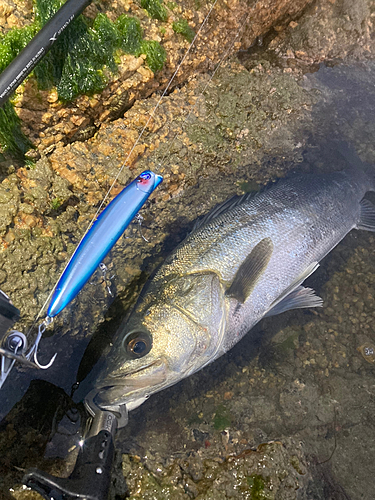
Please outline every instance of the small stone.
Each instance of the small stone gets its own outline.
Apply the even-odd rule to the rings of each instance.
[[[54,102],[58,101],[58,93],[56,89],[52,89],[54,90],[51,90],[47,98],[47,101],[50,103],[56,103]]]

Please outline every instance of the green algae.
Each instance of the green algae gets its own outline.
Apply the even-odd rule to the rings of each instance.
[[[140,23],[138,19],[130,17],[125,15],[121,15],[116,21],[115,25],[118,33],[119,45],[123,51],[134,55],[138,55],[141,50],[142,38],[142,32]]]
[[[36,20],[42,25],[46,24],[46,23],[57,11],[65,2],[64,0],[35,0],[36,16]]]
[[[62,200],[60,198],[56,197],[55,198],[51,200],[51,209],[54,210],[58,210],[62,204]]]
[[[146,40],[142,42],[141,49],[141,53],[146,54],[146,62],[149,67],[154,73],[162,69],[166,60],[167,55],[165,49],[156,41],[152,41]]]
[[[56,85],[59,97],[64,101],[71,101],[80,94],[90,94],[101,91],[106,85],[106,78],[103,70],[107,66],[114,72],[116,68],[113,52],[117,44],[118,35],[115,29],[111,29],[110,22],[102,14],[96,22],[95,27],[91,26],[91,21],[84,16],[80,16],[70,24],[55,43],[51,50],[34,70],[40,88],[46,89]],[[63,3],[59,0],[54,0],[50,2],[43,0],[37,0],[36,4],[37,12],[36,20],[42,27]]]
[[[255,474],[254,474],[250,476],[247,476],[247,483],[250,488],[251,496],[252,499],[257,500],[262,500],[270,498],[269,493],[264,491],[265,489],[266,483],[264,479],[261,475]]]
[[[219,405],[214,416],[213,424],[215,429],[219,431],[222,431],[231,426],[231,416],[227,408],[223,405]]]
[[[29,140],[23,133],[21,129],[21,121],[15,111],[11,103],[7,101],[0,110],[0,144],[4,153],[9,152],[12,156],[23,158],[24,154],[32,147],[32,143]]]
[[[195,36],[195,31],[190,27],[188,23],[185,19],[182,18],[177,21],[173,22],[172,27],[175,32],[176,33],[180,34],[190,43],[192,42]]]
[[[142,34],[140,22],[136,19],[122,14],[113,24],[105,14],[100,13],[93,22],[83,16],[79,16],[67,29],[57,41],[51,51],[35,69],[35,74],[41,88],[49,88],[55,84],[60,99],[70,101],[81,94],[91,94],[101,91],[106,86],[108,78],[108,71],[113,74],[117,69],[115,57],[116,53],[119,49],[127,53],[139,55],[141,50]]]
[[[0,72],[2,72],[18,54],[30,41],[35,35],[38,30],[36,25],[32,24],[21,29],[15,28],[10,31],[4,35],[0,37]]]
[[[17,157],[22,157],[32,147],[31,143],[21,131],[21,122],[16,113],[13,107],[8,100],[0,109],[0,143],[4,153],[7,152]],[[0,73],[3,71],[25,46],[26,46],[36,33],[36,27],[32,25],[22,29],[13,29],[5,35],[0,38]]]
[[[120,53],[125,52],[139,57],[142,53],[146,55],[146,63],[153,72],[161,71],[166,59],[166,51],[157,41],[143,41],[141,25],[138,19],[122,14],[114,23],[104,14],[100,12],[93,21],[82,14],[68,26],[46,55],[33,71],[40,89],[47,89],[56,86],[60,100],[68,102],[82,94],[92,95],[103,90],[107,84],[110,76],[116,72]],[[35,0],[36,21],[24,28],[11,30],[4,36],[0,38],[0,73],[4,70],[63,4],[63,0]],[[0,144],[3,152],[24,159],[24,155],[32,146],[31,142],[25,137],[21,130],[21,123],[9,101],[0,111]],[[168,18],[166,8],[159,1],[150,0],[143,2],[152,17],[164,20]]]
[[[145,9],[149,14],[151,17],[159,20],[164,22],[167,21],[168,17],[168,13],[161,0],[141,0],[141,7]]]

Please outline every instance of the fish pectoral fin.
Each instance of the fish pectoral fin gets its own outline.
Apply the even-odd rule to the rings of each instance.
[[[322,298],[316,295],[314,290],[310,288],[306,288],[302,286],[298,286],[298,287],[286,296],[268,311],[264,317],[274,316],[280,314],[289,310],[302,308],[321,307],[323,306],[323,302]]]
[[[266,268],[269,262],[273,252],[273,244],[271,238],[264,238],[251,251],[239,268],[230,286],[226,291],[226,295],[237,299],[240,303],[244,303],[250,295],[255,286],[256,283]]]
[[[363,199],[360,203],[360,219],[356,227],[357,229],[361,229],[369,231],[375,231],[375,207],[368,199]]]

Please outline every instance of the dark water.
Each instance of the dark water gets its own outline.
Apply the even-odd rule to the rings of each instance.
[[[229,454],[236,455],[270,441],[281,441],[305,469],[297,473],[296,483],[305,496],[300,498],[371,499],[375,488],[373,465],[375,461],[374,415],[375,411],[375,359],[370,353],[375,347],[374,317],[375,295],[375,260],[374,237],[371,233],[353,231],[323,261],[320,268],[307,282],[324,300],[324,310],[291,312],[262,321],[231,351],[201,372],[158,394],[130,414],[129,425],[118,433],[117,450],[143,458],[143,478],[162,467],[168,479],[178,482],[180,476],[171,469],[173,461],[194,456],[223,463]],[[115,301],[108,297],[102,285],[90,285],[57,322],[54,336],[41,341],[46,359],[57,350],[59,354],[53,368],[43,373],[16,368],[0,393],[1,406],[0,445],[3,455],[0,465],[0,486],[7,488],[18,483],[22,474],[16,467],[38,466],[63,473],[68,470],[63,459],[80,435],[81,408],[74,405],[68,396],[73,383],[87,374],[99,352],[106,346],[149,273],[192,227],[187,213],[196,213],[201,199],[213,191],[213,180],[208,169],[194,185],[182,194],[178,204],[172,201],[169,211],[158,215],[158,203],[149,207],[149,222],[145,221],[145,235],[150,238],[162,226],[165,233],[159,245],[147,245],[133,227],[129,232],[130,239],[123,241],[107,261],[113,265]],[[344,140],[353,145],[366,163],[375,163],[373,140],[375,129],[375,66],[370,60],[362,64],[323,66],[317,72],[304,74],[298,84],[313,101],[311,112],[279,134],[277,148],[263,147],[263,161],[250,167],[245,161],[236,167],[235,173],[215,171],[214,188],[224,196],[237,191],[240,184],[273,180],[289,171],[319,172],[342,168],[344,162],[335,150],[335,140]],[[163,498],[152,483],[140,483],[140,491],[149,491],[152,498]],[[232,471],[222,485],[227,495],[235,476]],[[268,476],[270,483],[280,481],[280,474],[269,467]],[[185,491],[187,499],[196,496],[191,484]],[[120,496],[126,487],[119,481],[114,489]],[[114,477],[121,477],[119,457],[115,467]],[[271,159],[278,153],[281,158],[283,144],[286,161]],[[82,362],[82,356],[91,338],[95,338]],[[277,498],[288,498],[285,487]],[[157,222],[165,216],[168,220],[167,226]],[[136,477],[136,464],[128,465]],[[298,163],[287,160],[298,156]],[[278,469],[288,470],[283,462]],[[295,145],[292,155],[290,143]]]

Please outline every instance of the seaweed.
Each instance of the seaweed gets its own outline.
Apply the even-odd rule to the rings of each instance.
[[[190,43],[192,42],[195,36],[195,31],[190,27],[188,23],[185,19],[182,18],[177,21],[173,22],[172,27],[175,32],[176,33],[180,34]]]
[[[21,130],[21,122],[11,103],[8,100],[0,109],[0,144],[4,153],[7,152],[16,157],[22,158],[27,151],[33,146],[30,140],[25,136]],[[0,74],[28,43],[33,37],[37,31],[36,26],[32,25],[22,29],[14,29],[9,32],[0,39]]]
[[[146,62],[149,67],[154,73],[161,70],[166,60],[166,53],[165,49],[161,46],[159,42],[155,41],[149,41],[147,40],[142,42],[141,49],[141,53],[144,53],[146,56]]]
[[[38,30],[37,26],[33,24],[24,28],[15,28],[10,31],[6,34],[0,37],[0,72],[2,72],[19,53],[30,41],[35,35]]]
[[[119,41],[119,47],[125,52],[131,54],[138,55],[141,49],[142,39],[142,32],[139,20],[135,18],[130,17],[126,15],[121,15],[116,21],[115,25],[118,33]]]
[[[96,24],[97,31],[91,27],[87,18],[80,16],[69,25],[55,43],[50,51],[37,66],[34,71],[40,88],[45,89],[55,85],[60,99],[67,101],[71,101],[80,94],[90,94],[101,91],[106,85],[103,69],[106,64],[113,70],[117,69],[113,58],[113,47],[111,51],[108,44],[113,41],[114,33],[111,34],[103,15]],[[36,0],[37,21],[44,25],[63,3],[59,0]],[[103,37],[106,43],[102,43]]]
[[[22,159],[28,150],[32,147],[32,143],[30,141],[23,133],[21,129],[21,122],[12,105],[9,101],[6,101],[0,109],[0,142],[3,152],[7,152],[16,157]]]
[[[141,25],[138,19],[123,14],[114,22],[110,21],[105,14],[99,13],[93,21],[82,15],[75,19],[65,30],[46,55],[34,69],[33,73],[40,89],[48,89],[56,85],[59,98],[63,101],[71,101],[81,94],[89,95],[101,91],[106,86],[109,74],[117,71],[116,57],[120,51],[137,56],[143,53],[146,55],[146,63],[153,72],[161,70],[166,59],[166,51],[157,41],[143,41]],[[0,72],[4,70],[27,44],[58,10],[65,1],[59,0],[35,0],[35,21],[27,27],[11,30],[0,39]],[[33,146],[21,131],[21,123],[9,101],[0,111],[0,144],[3,151],[21,157]],[[166,20],[168,16],[165,8],[159,0],[140,0],[143,5],[153,17]]]
[[[164,22],[167,21],[168,17],[168,13],[161,0],[141,0],[140,4],[141,4],[142,9],[143,7],[148,12],[151,17],[159,20]]]

